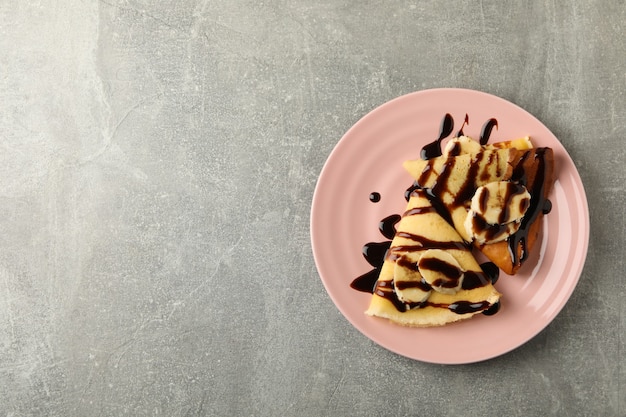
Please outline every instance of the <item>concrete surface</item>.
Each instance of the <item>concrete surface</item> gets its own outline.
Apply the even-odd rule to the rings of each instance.
[[[299,416],[465,415],[472,416],[626,416],[625,189],[626,76],[625,5],[623,0],[502,2],[496,1],[204,1],[171,2],[130,0],[33,2],[0,2],[0,416],[38,416]],[[580,283],[560,316],[532,341],[498,359],[467,366],[436,366],[405,359],[375,345],[350,326],[326,295],[312,259],[309,237],[310,204],[317,177],[330,150],[349,127],[371,109],[402,94],[431,87],[466,87],[500,95],[533,113],[558,136],[579,168],[589,199],[592,231],[588,258]]]

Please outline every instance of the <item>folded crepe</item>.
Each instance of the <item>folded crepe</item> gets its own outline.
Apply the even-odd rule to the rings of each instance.
[[[457,232],[453,226],[445,220],[431,202],[431,198],[424,189],[416,189],[411,193],[406,209],[396,227],[396,232],[383,264],[366,314],[388,319],[395,323],[406,326],[422,327],[439,326],[470,318],[495,306],[501,297],[472,254],[471,248]]]
[[[548,197],[554,182],[554,158],[552,148],[533,148],[529,138],[524,138],[482,146],[468,137],[461,137],[449,142],[442,156],[426,160],[413,160],[404,162],[404,167],[415,180],[416,184],[432,196],[448,221],[465,241],[471,243],[502,270],[511,276],[517,273],[531,253],[541,231],[542,217],[550,208]],[[489,205],[486,195],[502,204],[495,217],[506,218],[504,223],[491,223],[477,213],[475,207]],[[514,210],[520,215],[511,221],[509,214]],[[492,190],[507,190],[499,193]],[[491,184],[499,184],[495,188]]]

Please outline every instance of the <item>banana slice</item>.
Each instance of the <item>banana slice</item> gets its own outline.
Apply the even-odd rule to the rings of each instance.
[[[431,292],[430,286],[423,280],[417,265],[421,254],[419,253],[407,253],[400,256],[396,261],[394,268],[394,285],[397,297],[403,302],[412,303],[420,303],[427,300]]]
[[[506,239],[518,230],[521,222],[530,204],[530,194],[523,185],[505,181],[500,181],[487,184],[478,188],[472,198],[467,218],[465,222],[466,232],[481,244],[498,242]]]
[[[424,252],[421,256],[417,265],[422,277],[435,291],[446,294],[454,294],[461,288],[464,272],[456,259],[451,254],[440,249],[431,249]]]

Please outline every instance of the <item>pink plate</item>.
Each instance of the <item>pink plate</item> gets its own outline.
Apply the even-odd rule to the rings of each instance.
[[[587,255],[589,232],[589,221],[587,201],[580,177],[571,159],[557,138],[535,117],[508,101],[485,93],[462,89],[432,89],[405,95],[378,107],[355,124],[338,143],[326,162],[317,183],[311,211],[311,239],[316,264],[323,283],[332,300],[349,322],[367,337],[390,351],[421,361],[444,364],[472,363],[492,358],[513,350],[531,339],[550,323],[566,303],[578,282]],[[550,147],[554,150],[557,178],[550,199],[553,205],[552,210],[544,219],[543,234],[533,256],[515,277],[501,273],[496,288],[503,294],[500,312],[492,316],[479,315],[469,320],[439,328],[406,328],[364,314],[372,295],[351,289],[350,284],[354,278],[372,269],[362,255],[362,246],[367,243],[387,240],[378,232],[378,222],[389,215],[402,212],[405,206],[404,191],[412,184],[412,180],[402,167],[403,160],[420,158],[420,148],[438,137],[441,120],[447,112],[453,116],[457,133],[467,113],[470,122],[463,128],[464,134],[478,139],[483,124],[492,117],[498,121],[498,128],[491,131],[491,143],[529,135],[536,147]],[[375,204],[368,199],[372,192],[379,192],[382,198]]]

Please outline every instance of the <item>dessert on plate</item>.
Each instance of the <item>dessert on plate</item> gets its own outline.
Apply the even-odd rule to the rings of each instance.
[[[366,314],[387,319],[401,325],[419,327],[439,326],[470,318],[479,313],[492,314],[498,311],[500,295],[472,252],[473,247],[482,253],[501,270],[510,275],[516,274],[529,258],[541,231],[543,215],[550,210],[549,194],[554,182],[554,156],[551,148],[534,148],[529,137],[491,144],[482,144],[465,135],[450,139],[440,155],[431,158],[406,161],[404,167],[415,181],[406,209],[396,227],[395,234],[385,255]]]
[[[528,137],[484,146],[467,137],[459,137],[449,141],[441,156],[427,160],[406,161],[403,166],[415,180],[418,186],[429,191],[441,203],[457,231],[466,242],[471,242],[504,272],[510,275],[516,274],[528,258],[540,234],[543,215],[550,210],[549,194],[554,182],[554,156],[551,148],[534,148]]]

